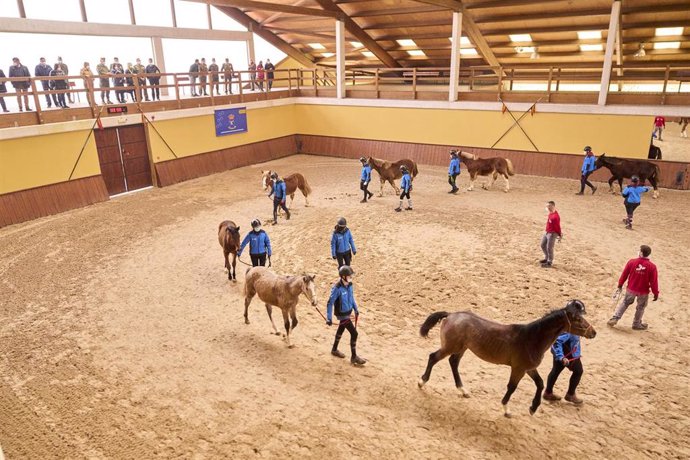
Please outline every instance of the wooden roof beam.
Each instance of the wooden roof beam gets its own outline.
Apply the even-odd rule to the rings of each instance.
[[[345,18],[345,14],[341,10],[337,11],[329,11],[313,8],[308,8],[299,6],[295,6],[251,0],[184,0],[190,2],[201,3],[213,5],[217,7],[228,7],[243,8],[251,10],[266,11],[271,11],[299,15],[327,17],[328,18],[341,19]]]
[[[283,15],[283,13],[281,12],[277,12],[261,21],[259,21],[262,25],[273,21]],[[307,2],[307,0],[300,0],[297,2],[292,6],[300,6]]]
[[[444,11],[445,8],[430,6],[421,6],[417,7],[395,8],[390,8],[375,10],[367,10],[355,13],[349,15],[351,18],[385,16],[395,16],[411,14],[417,14],[430,13]]]

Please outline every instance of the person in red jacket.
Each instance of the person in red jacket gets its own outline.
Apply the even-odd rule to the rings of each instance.
[[[659,296],[657,267],[648,259],[651,252],[651,247],[642,244],[638,257],[628,261],[618,282],[618,288],[614,295],[614,299],[618,297],[626,280],[628,281],[627,288],[623,299],[616,309],[612,317],[607,323],[611,327],[615,326],[630,305],[637,299],[637,307],[632,326],[633,330],[647,330],[648,324],[642,322],[642,318],[648,302],[648,298],[650,290],[653,294],[653,301],[657,301]]]
[[[562,236],[560,221],[560,217],[556,209],[555,202],[553,201],[549,201],[546,208],[548,215],[545,232],[541,241],[541,248],[544,254],[544,259],[540,260],[541,266],[544,268],[549,268],[552,266],[554,255],[554,246],[557,239],[560,243]]]
[[[656,116],[654,122],[654,133],[659,141],[662,141],[662,132],[664,128],[665,130],[665,118],[662,116]]]

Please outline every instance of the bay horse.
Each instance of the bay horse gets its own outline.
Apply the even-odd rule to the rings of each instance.
[[[221,222],[218,228],[218,239],[223,251],[225,263],[225,268],[228,269],[228,279],[236,281],[236,274],[235,270],[237,257],[237,252],[240,247],[240,238],[239,227],[232,221],[228,220]],[[229,262],[229,254],[233,254],[232,266]]]
[[[464,397],[469,397],[469,393],[464,389],[458,369],[460,361],[467,348],[483,360],[491,363],[511,366],[511,373],[506,392],[502,400],[504,415],[509,418],[508,402],[526,372],[535,383],[537,390],[529,410],[533,416],[541,402],[541,395],[544,388],[543,381],[537,370],[545,353],[561,333],[565,332],[594,339],[597,331],[584,319],[585,307],[581,300],[570,300],[564,308],[555,310],[528,324],[515,324],[505,325],[485,319],[471,312],[463,312],[449,313],[444,311],[432,313],[421,326],[420,333],[422,337],[427,337],[431,328],[441,321],[441,348],[430,354],[427,367],[418,384],[421,389],[429,379],[432,368],[436,363],[449,356],[449,360],[456,387],[461,390]]]
[[[595,160],[595,168],[598,169],[602,167],[608,168],[612,175],[608,181],[610,193],[615,193],[613,187],[613,182],[617,180],[622,193],[623,188],[623,178],[630,178],[634,175],[638,176],[643,185],[648,179],[654,189],[653,198],[658,198],[659,194],[658,189],[658,183],[660,172],[659,166],[647,160],[627,159],[611,157],[607,157],[603,153]]]
[[[482,184],[482,188],[488,190],[496,180],[499,174],[505,179],[505,192],[509,192],[509,176],[514,176],[514,169],[512,163],[509,159],[499,157],[485,158],[480,158],[476,155],[468,152],[462,152],[458,150],[451,150],[451,153],[455,152],[466,166],[470,176],[470,185],[467,190],[472,192],[477,175],[484,176],[493,176],[488,184]]]
[[[300,294],[304,294],[313,306],[317,305],[314,280],[315,276],[306,274],[299,276],[282,276],[274,274],[265,267],[258,266],[247,269],[244,284],[245,308],[244,312],[245,324],[249,324],[248,313],[248,308],[255,294],[264,303],[275,334],[280,335],[272,319],[272,307],[275,306],[281,309],[283,316],[288,348],[292,348],[290,341],[290,331],[297,326],[296,307],[298,303]]]
[[[405,165],[410,173],[411,179],[414,179],[418,174],[418,168],[415,161],[408,159],[402,159],[394,162],[378,159],[370,156],[367,160],[371,167],[378,172],[380,180],[380,196],[383,196],[383,186],[387,180],[394,189],[397,196],[401,193],[394,181],[401,178],[402,174],[400,170],[400,166]]]
[[[294,173],[281,178],[284,180],[286,187],[286,195],[290,197],[290,203],[286,205],[290,209],[297,189],[300,190],[305,198],[305,206],[309,207],[308,197],[313,192],[305,177],[299,173]],[[262,175],[262,185],[264,190],[272,189],[274,182],[271,176],[274,171],[268,170],[266,171],[261,171]]]

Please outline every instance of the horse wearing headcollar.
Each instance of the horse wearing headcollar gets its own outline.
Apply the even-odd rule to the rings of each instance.
[[[385,182],[389,182],[398,196],[400,192],[394,181],[402,177],[402,173],[400,167],[404,165],[410,173],[412,179],[414,179],[418,173],[417,163],[409,159],[402,159],[394,162],[378,159],[370,156],[367,161],[372,168],[378,172],[380,179],[380,196],[383,196],[383,187]]]
[[[499,157],[485,158],[481,158],[474,154],[457,150],[450,151],[457,153],[462,161],[466,166],[470,176],[470,185],[467,190],[472,191],[477,176],[491,176],[491,181],[487,184],[482,184],[482,188],[488,190],[496,180],[499,174],[504,177],[506,185],[504,191],[508,192],[510,187],[509,184],[509,176],[514,176],[514,169],[512,163],[509,159]]]
[[[297,189],[300,190],[305,198],[305,207],[309,206],[308,197],[313,192],[305,177],[299,173],[294,173],[282,178],[286,186],[286,193],[290,198],[290,203],[286,205],[290,209]],[[272,176],[276,173],[270,170],[262,171],[262,186],[265,191],[273,188],[275,180]]]

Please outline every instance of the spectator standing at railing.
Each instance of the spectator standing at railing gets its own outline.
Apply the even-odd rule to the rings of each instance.
[[[195,59],[194,63],[190,66],[189,73],[191,91],[191,95],[194,97],[198,96],[196,92],[196,81],[199,74],[199,70],[200,66],[199,63],[199,59]]]
[[[35,68],[35,77],[49,77],[52,70],[52,67],[46,63],[45,57],[41,57],[39,64]],[[49,80],[40,80],[43,91],[49,91],[50,85]],[[48,108],[52,108],[51,95],[49,94],[45,94],[46,103]]]
[[[211,82],[210,91],[213,96],[214,93],[214,87],[215,89],[215,94],[220,96],[219,83],[219,67],[216,63],[215,58],[212,58],[212,62],[208,69],[210,73],[211,77]]]
[[[140,103],[142,100],[142,92],[145,101],[149,101],[148,91],[146,85],[146,78],[144,75],[146,72],[145,67],[141,63],[141,59],[137,57],[135,66],[133,68],[134,72],[137,76],[138,90],[137,99]]]
[[[251,89],[252,91],[255,90],[256,76],[256,71],[257,67],[254,61],[250,59],[250,63],[248,69],[250,73]]]
[[[263,83],[265,76],[263,61],[259,61],[259,63],[256,68],[257,72],[257,84],[259,88],[260,92],[264,90],[264,85]]]
[[[94,106],[95,104],[93,97],[94,86],[93,77],[93,72],[91,71],[89,62],[84,62],[80,74],[84,81],[84,87],[86,91],[87,100],[90,106]]]
[[[70,108],[66,104],[65,95],[65,91],[68,87],[68,80],[59,77],[64,77],[65,75],[60,66],[56,63],[50,76],[57,77],[51,81],[51,89],[57,91],[57,98],[58,106],[62,108]]]
[[[267,90],[271,90],[273,83],[275,66],[271,63],[270,59],[267,59],[265,67],[267,80]]]
[[[17,96],[19,111],[22,112],[25,105],[27,112],[32,110],[29,105],[28,94],[28,90],[30,86],[30,79],[31,75],[27,67],[21,64],[20,59],[16,57],[12,59],[13,63],[9,70],[9,77],[12,78],[26,77],[26,80],[19,80],[11,82],[15,90]],[[24,101],[24,106],[22,103],[22,97]]]
[[[224,74],[225,84],[224,82],[225,90],[225,94],[232,94],[232,79],[234,75],[234,70],[233,65],[229,62],[229,58],[225,58],[225,62],[222,66],[221,70]]]
[[[208,67],[206,63],[205,58],[202,58],[199,65],[199,96],[203,95],[204,96],[208,96],[207,89],[208,71]]]
[[[160,82],[160,78],[159,74],[161,73],[160,69],[154,63],[152,58],[149,58],[148,63],[145,70],[148,75],[149,86],[151,86],[151,96],[152,100],[156,100],[160,101],[160,90],[159,86]]]
[[[124,90],[125,81],[123,76],[124,74],[124,70],[123,65],[119,63],[119,59],[115,57],[113,62],[110,67],[111,74],[114,75],[113,79],[113,83],[115,87],[116,96],[118,103],[125,103]]]
[[[6,83],[3,79],[7,78],[2,69],[0,69],[0,107],[2,108],[3,112],[8,113],[9,111],[6,106],[4,99],[1,95],[7,92]]]
[[[102,56],[96,70],[99,76],[99,81],[101,90],[101,94],[102,104],[112,104],[109,97],[110,93],[110,70],[106,64],[106,58]]]
[[[63,63],[62,59],[59,55],[57,59],[57,64],[62,71],[65,76],[69,76],[69,67],[65,64]],[[68,93],[67,95],[67,99],[70,103],[74,103],[74,99],[72,95],[73,94]],[[66,87],[69,88],[70,84],[68,79],[65,80],[66,84]]]
[[[124,91],[129,94],[132,100],[132,103],[136,101],[134,89],[134,80],[133,76],[135,75],[133,64],[129,62],[125,71],[125,79],[127,88],[129,88]]]

